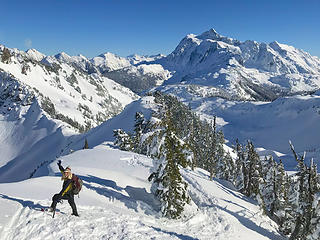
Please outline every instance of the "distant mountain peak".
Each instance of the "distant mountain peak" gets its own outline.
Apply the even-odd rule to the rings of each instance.
[[[200,35],[197,36],[197,38],[202,39],[209,39],[216,40],[221,38],[222,36],[213,28],[209,29],[211,30],[205,32]]]
[[[68,53],[62,52],[57,54],[54,56],[54,57],[59,60],[67,60],[67,61],[71,59],[72,57],[67,54]]]
[[[41,61],[42,59],[46,57],[44,54],[33,48],[29,49],[26,52],[27,56],[30,56],[28,57],[37,61]]]

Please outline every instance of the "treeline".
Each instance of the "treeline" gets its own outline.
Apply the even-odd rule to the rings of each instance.
[[[160,92],[155,92],[152,95],[157,106],[150,119],[146,120],[141,112],[137,112],[135,116],[135,124],[133,133],[127,133],[120,129],[114,130],[115,144],[122,150],[131,151],[147,155],[154,159],[154,172],[150,175],[149,180],[152,181],[152,191],[158,198],[162,204],[161,209],[163,215],[169,218],[179,218],[184,209],[184,205],[190,203],[190,197],[187,190],[187,184],[183,179],[179,170],[182,167],[200,167],[207,170],[211,173],[211,178],[215,176],[219,177],[223,171],[218,169],[225,169],[225,166],[233,164],[231,156],[224,151],[223,145],[225,141],[222,131],[217,131],[214,118],[211,122],[201,121],[199,117],[191,111],[190,107],[186,106],[180,102],[173,96],[166,95]]]
[[[305,156],[298,156],[290,142],[291,149],[297,162],[297,173],[289,176],[285,171],[282,161],[278,163],[271,156],[260,159],[254,148],[252,142],[248,141],[246,146],[242,145],[237,141],[235,148],[237,155],[235,162],[236,167],[234,173],[231,178],[227,179],[235,185],[239,191],[248,196],[256,199],[264,212],[279,225],[279,230],[285,235],[290,236],[290,239],[304,239],[315,240],[320,238],[320,209],[319,198],[320,184],[316,166],[312,161],[309,167],[304,163]]]
[[[216,117],[210,122],[201,120],[189,107],[181,103],[175,97],[156,92],[152,94],[157,105],[157,110],[153,112],[151,118],[146,120],[141,112],[137,112],[135,118],[134,133],[127,133],[120,129],[114,130],[115,144],[121,149],[147,155],[154,159],[154,171],[148,179],[153,182],[151,189],[161,202],[161,210],[164,216],[171,218],[179,218],[183,212],[184,206],[190,202],[187,183],[183,179],[179,171],[180,167],[198,167],[210,171],[210,180],[214,177],[232,182],[237,189],[245,195],[256,199],[265,213],[277,223],[281,232],[293,239],[319,239],[320,229],[320,207],[318,203],[320,186],[316,166],[312,163],[310,167],[305,164],[304,159],[296,154],[292,145],[291,147],[297,162],[298,170],[296,174],[288,176],[281,161],[277,163],[271,156],[261,159],[255,150],[253,143],[248,141],[246,145],[242,145],[237,141],[234,147],[234,151],[237,155],[237,159],[232,159],[231,154],[224,149],[225,140],[222,131],[218,131],[216,127]]]

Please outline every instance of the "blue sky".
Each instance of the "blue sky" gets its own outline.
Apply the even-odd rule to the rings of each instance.
[[[204,0],[104,0],[31,0],[27,1],[7,0],[1,0],[0,29],[0,43],[10,47],[14,47],[25,50],[32,47],[48,55],[52,55],[62,51],[72,55],[83,54],[89,58],[108,51],[124,56],[135,53],[146,54],[168,53],[172,52],[182,38],[189,33],[199,34],[213,27],[220,34],[243,41],[248,39],[260,42],[270,42],[276,40],[281,43],[285,43],[307,51],[313,55],[320,56],[320,0],[314,0],[230,0],[226,1]]]

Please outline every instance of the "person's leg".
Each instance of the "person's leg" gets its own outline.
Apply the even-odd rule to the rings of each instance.
[[[76,205],[74,201],[74,195],[72,194],[70,194],[68,200],[69,203],[72,209],[72,215],[79,216],[77,210]]]
[[[59,194],[55,194],[52,198],[52,203],[50,207],[51,208],[53,209],[51,210],[55,210],[56,208],[56,206],[58,202],[60,197],[59,198],[60,195]]]
[[[61,197],[60,194],[55,194],[52,198],[52,203],[50,207],[52,211],[55,211],[57,203],[61,200],[63,199],[68,200],[70,199],[65,195],[65,196]]]

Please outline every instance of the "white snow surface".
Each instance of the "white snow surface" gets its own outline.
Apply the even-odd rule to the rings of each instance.
[[[158,203],[150,192],[150,184],[147,180],[152,164],[152,160],[144,156],[129,152],[124,152],[110,148],[103,143],[93,149],[77,151],[62,158],[64,166],[70,165],[73,172],[82,178],[84,182],[83,189],[80,193],[80,198],[75,198],[80,218],[71,216],[71,209],[66,201],[57,206],[58,211],[53,219],[50,213],[39,211],[43,207],[51,205],[51,197],[60,190],[61,185],[60,174],[55,161],[49,166],[50,174],[18,182],[0,184],[0,239],[7,240],[20,239],[88,239],[149,239],[255,239],[284,239],[277,233],[276,224],[262,214],[256,203],[229,188],[227,183],[216,181],[209,181],[208,173],[200,169],[193,171],[186,169],[181,170],[185,179],[190,185],[189,191],[194,203],[187,207],[182,218],[178,220],[171,220],[161,217],[158,212]]]

